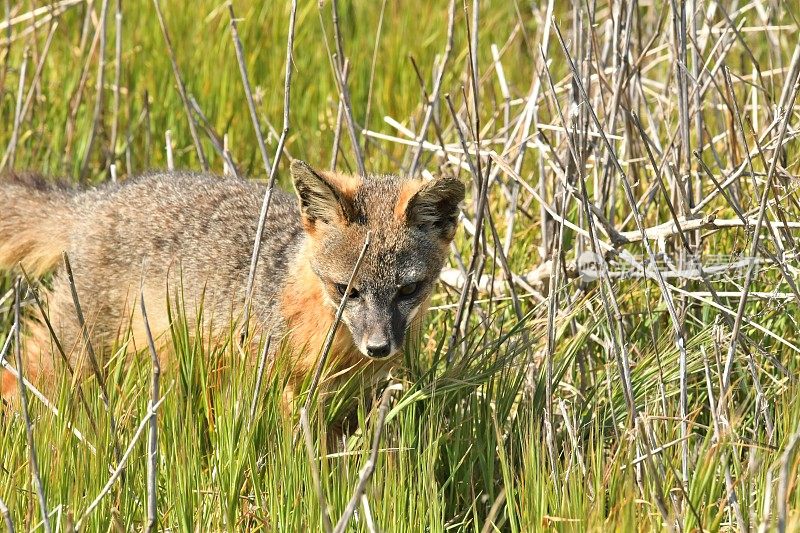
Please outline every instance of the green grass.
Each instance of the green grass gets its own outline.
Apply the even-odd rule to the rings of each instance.
[[[788,508],[788,529],[800,527],[797,454],[787,454],[788,475],[781,472],[785,451],[800,428],[800,359],[787,342],[797,345],[798,298],[751,299],[744,314],[774,335],[743,325],[747,346],[736,351],[726,418],[717,434],[706,380],[717,402],[731,330],[715,307],[672,293],[681,308],[686,347],[687,438],[683,441],[680,416],[681,364],[661,290],[653,280],[614,280],[638,420],[628,417],[624,388],[611,346],[618,327],[605,314],[598,283],[562,282],[552,347],[553,458],[547,453],[547,282],[533,294],[520,285],[522,320],[508,298],[481,297],[467,323],[464,346],[445,364],[459,294],[449,288],[438,293],[420,341],[412,344],[392,376],[403,388],[394,394],[384,426],[376,468],[364,496],[379,531],[468,531],[727,530],[776,528],[779,509]],[[163,402],[158,410],[158,529],[296,531],[321,529],[320,506],[303,440],[293,441],[298,413],[286,414],[280,405],[285,374],[282,359],[255,392],[255,354],[240,354],[233,339],[210,344],[177,314],[171,340],[176,362],[161,375]],[[114,67],[114,1],[110,4],[103,112],[95,146],[86,156],[96,97],[97,55],[88,55],[94,29],[80,47],[86,4],[76,5],[61,15],[28,115],[22,120],[14,166],[96,183],[108,179],[108,165],[115,161],[122,176],[166,165],[164,133],[171,129],[177,169],[200,167],[151,1],[123,2],[119,140],[110,151]],[[114,438],[124,451],[148,411],[151,359],[145,351],[126,361],[121,352],[107,364],[111,410],[119,426],[114,436],[94,379],[83,384],[88,410],[75,398],[74,385],[64,376],[51,398],[60,416],[32,401],[33,432],[48,506],[60,532],[79,521],[85,531],[140,530],[146,525],[147,431],[136,441],[123,474],[93,512],[83,517],[116,466]],[[341,2],[340,19],[355,120],[369,130],[404,137],[383,120],[386,115],[417,132],[424,101],[409,55],[415,57],[430,92],[432,65],[447,43],[447,3],[409,0],[387,2],[376,51],[381,2]],[[201,0],[189,7],[163,1],[164,14],[186,86],[220,135],[228,133],[232,156],[246,175],[265,178],[236,63],[225,4]],[[797,23],[787,3],[765,8],[766,23],[756,8],[730,14],[744,28],[738,41],[719,9],[711,17],[724,41],[701,51],[710,68],[722,59],[731,70],[736,103],[752,119],[751,97],[757,95],[757,135],[767,132],[796,43]],[[512,98],[525,98],[537,76],[546,8],[521,2],[482,1],[478,36],[482,137],[513,166],[513,149],[504,150],[503,99],[489,46],[497,43]],[[334,47],[330,3],[302,2],[298,6],[288,153],[327,168],[331,157],[338,100],[327,46]],[[323,490],[334,522],[340,517],[369,455],[382,388],[365,387],[358,377],[312,404],[311,423]],[[642,96],[632,78],[620,105],[637,113],[660,152],[681,124],[672,54],[670,4],[638,7],[631,55],[643,68]],[[286,2],[234,2],[262,130],[282,128],[283,82],[289,8]],[[591,18],[582,4],[586,57],[596,70],[589,91],[606,130],[625,139],[613,141],[638,198],[644,198],[657,179],[631,118],[620,109],[613,132],[607,124],[614,83],[614,47],[605,52],[612,12],[602,1]],[[8,410],[0,423],[0,494],[18,530],[33,529],[41,521],[22,419]],[[702,158],[721,183],[744,159],[745,151],[719,70],[704,95]],[[29,88],[47,36],[48,25],[0,50],[0,148],[11,141],[23,51],[30,51],[24,90]],[[546,173],[545,197],[558,209],[560,170],[570,158],[564,134],[542,127],[542,137],[532,138],[520,176],[535,188]],[[513,273],[525,273],[542,263],[540,205],[524,188],[520,193],[508,262]],[[588,195],[621,232],[635,229],[618,176],[604,199],[605,148],[586,141]],[[443,85],[466,124],[465,93],[470,93],[465,13],[457,2],[454,46]],[[797,222],[798,142],[793,137],[785,148],[768,218]],[[755,185],[748,174],[729,188],[745,210],[757,209],[778,130],[762,139],[765,155],[753,157]],[[411,161],[406,146],[361,137],[370,170],[403,172]],[[572,107],[568,65],[552,31],[547,53],[561,108],[577,122],[586,106]],[[704,230],[703,253],[747,256],[752,238],[750,229]],[[504,170],[492,186],[487,209],[503,237],[511,178]],[[565,219],[585,229],[576,171],[570,166]],[[773,263],[760,269],[751,290],[793,292]],[[570,269],[589,242],[570,228],[564,234],[564,265]],[[561,125],[543,75],[537,118],[541,124]],[[671,220],[662,195],[641,207],[647,227]],[[572,11],[556,5],[555,20],[576,53]],[[332,442],[330,424],[349,411],[354,421],[346,442]],[[783,266],[797,283],[796,244],[783,233]],[[745,277],[736,272],[713,279],[716,291],[739,291]],[[443,98],[438,113],[446,143],[459,143]],[[0,338],[4,341],[13,323],[11,298],[0,304]],[[736,213],[721,195],[703,211],[729,220]],[[351,142],[343,129],[339,169],[355,169]],[[667,159],[677,173],[703,174],[694,160],[688,170],[677,148]],[[71,128],[70,110],[88,59],[88,78]],[[421,165],[434,173],[455,168],[427,152]],[[360,505],[349,530],[369,531],[366,508]],[[221,173],[222,162],[201,130],[211,169]],[[462,230],[456,244],[466,261],[471,256],[471,236]],[[485,269],[504,287],[501,264],[487,257]],[[706,291],[698,281],[667,280],[689,292]],[[689,479],[681,486],[682,442],[688,450]],[[741,517],[737,516],[725,483],[727,465]],[[525,106],[515,100],[508,109],[512,128]],[[14,272],[0,277],[0,300],[11,287]],[[12,5],[14,17],[36,7],[25,1]],[[738,298],[725,296],[721,303],[735,314]],[[466,217],[475,221],[474,192],[467,203]],[[286,158],[282,158],[277,179],[286,186]],[[96,451],[73,436],[70,427],[79,429]],[[662,174],[677,202],[677,189],[667,171]],[[670,237],[664,249],[677,255],[677,239]],[[712,181],[702,178],[703,196],[715,190]],[[776,253],[776,244],[764,231],[766,250]],[[632,254],[645,254],[636,242],[623,247]],[[765,81],[748,79],[757,63]],[[272,158],[278,139],[270,134],[267,147]],[[475,183],[469,171],[456,169],[467,184]],[[785,500],[779,501],[781,480],[789,484]],[[487,226],[487,251],[497,247]],[[23,313],[38,312],[26,299]],[[692,150],[699,145],[692,121]],[[752,151],[756,137],[743,135]],[[796,106],[789,127],[797,128]],[[764,389],[756,394],[754,374]],[[373,52],[377,59],[370,87]]]

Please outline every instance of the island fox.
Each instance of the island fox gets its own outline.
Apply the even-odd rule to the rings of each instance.
[[[218,334],[230,333],[231,321],[241,318],[251,257],[265,186],[248,181],[187,172],[160,172],[87,190],[56,186],[37,175],[14,175],[0,179],[0,269],[13,270],[19,263],[31,277],[55,271],[51,289],[43,296],[54,331],[73,367],[86,374],[84,335],[77,319],[70,284],[63,267],[62,251],[68,252],[89,338],[95,352],[107,355],[119,335],[127,333],[132,351],[146,347],[146,335],[139,307],[139,294],[145,295],[149,326],[161,344],[162,359],[170,324],[169,303],[179,288],[190,325],[202,304],[203,323]],[[406,332],[424,314],[456,228],[464,187],[456,178],[444,177],[426,181],[394,176],[356,176],[316,170],[296,159],[290,167],[297,198],[275,189],[264,228],[251,303],[253,325],[274,338],[285,338],[291,365],[288,395],[313,371],[342,297],[347,299],[329,357],[330,364],[345,370],[371,360],[387,361],[402,348]],[[22,326],[24,369],[31,382],[45,384],[53,379],[56,353],[47,326],[31,311]],[[344,292],[369,231],[371,242],[348,294]],[[2,376],[2,397],[12,396],[16,386],[11,373]]]

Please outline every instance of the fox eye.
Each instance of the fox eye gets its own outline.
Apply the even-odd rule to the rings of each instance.
[[[336,289],[340,296],[344,297],[347,290],[347,284],[336,284]],[[350,291],[347,295],[348,298],[353,299],[357,298],[361,295],[357,289],[351,287]]]
[[[419,283],[415,282],[401,286],[398,291],[398,295],[401,297],[409,297],[414,295],[417,291],[420,285]]]

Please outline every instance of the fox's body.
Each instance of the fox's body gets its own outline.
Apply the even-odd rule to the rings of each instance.
[[[61,257],[64,250],[68,254],[93,350],[106,355],[113,343],[129,332],[132,351],[146,347],[145,331],[139,308],[139,294],[144,294],[151,330],[162,340],[169,337],[168,303],[181,296],[181,306],[190,322],[201,307],[206,330],[222,335],[230,331],[230,324],[241,319],[252,250],[265,187],[251,182],[199,174],[170,172],[145,175],[120,185],[108,185],[87,191],[53,188],[39,178],[13,178],[0,180],[0,268],[13,269],[19,262],[29,274],[38,275],[54,270],[53,289],[44,298],[56,335],[75,369],[86,371],[84,342]],[[291,167],[300,202],[290,194],[275,189],[263,234],[251,303],[253,328],[288,341],[294,385],[314,368],[340,299],[341,284],[346,284],[369,230],[373,241],[359,271],[343,317],[329,357],[333,365],[349,367],[372,358],[383,359],[396,353],[406,330],[427,304],[432,285],[445,258],[464,188],[455,180],[435,180],[450,185],[441,191],[427,183],[395,177],[363,178],[315,171],[303,163],[295,162]],[[25,370],[36,381],[45,382],[53,376],[54,360],[59,356],[43,323],[32,312],[23,326]],[[3,395],[8,393],[13,381],[4,375]]]

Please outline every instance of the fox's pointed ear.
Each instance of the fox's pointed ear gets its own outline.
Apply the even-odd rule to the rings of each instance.
[[[405,217],[408,224],[438,231],[442,240],[452,240],[456,227],[460,210],[459,204],[465,199],[465,187],[457,178],[449,177],[440,177],[424,183],[411,195],[406,197]]]
[[[308,164],[300,160],[294,159],[290,168],[293,181],[300,203],[301,214],[304,227],[309,231],[313,230],[319,223],[334,225],[346,225],[355,220],[355,212],[353,204],[353,197],[359,184],[358,179],[347,176],[316,171]]]

